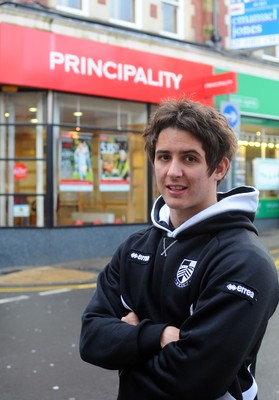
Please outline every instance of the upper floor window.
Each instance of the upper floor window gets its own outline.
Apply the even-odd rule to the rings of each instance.
[[[267,47],[263,49],[262,59],[263,57],[263,59],[279,63],[279,46],[270,46],[272,47]]]
[[[56,0],[56,8],[60,10],[77,14],[88,15],[88,0]]]
[[[180,0],[161,0],[162,18],[162,30],[164,34],[167,34],[171,36],[176,36],[176,37],[181,35],[182,24],[183,12]]]
[[[130,26],[134,27],[135,25],[139,26],[141,17],[141,10],[139,7],[139,0],[110,0],[109,4],[109,8],[110,18],[113,22],[122,24],[123,25]]]

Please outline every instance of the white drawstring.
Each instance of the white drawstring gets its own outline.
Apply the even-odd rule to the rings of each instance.
[[[163,247],[164,249],[162,253],[161,252],[161,256],[165,255],[163,256],[167,257],[167,250],[171,248],[177,241],[178,240],[173,241],[170,245],[166,247],[166,242],[165,244],[166,239],[164,236],[163,241]]]

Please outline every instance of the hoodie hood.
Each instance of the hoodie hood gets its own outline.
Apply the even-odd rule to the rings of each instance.
[[[158,228],[165,230],[170,237],[176,237],[183,232],[189,231],[197,233],[197,230],[205,231],[205,223],[206,225],[206,231],[216,231],[222,229],[230,229],[233,227],[245,227],[251,230],[257,231],[252,222],[253,222],[258,205],[259,199],[259,191],[255,188],[251,186],[240,186],[242,187],[235,188],[227,192],[221,192],[217,193],[217,203],[203,210],[186,221],[176,229],[171,230],[169,226],[170,216],[170,209],[164,201],[161,195],[158,197],[153,206],[151,214],[151,219],[154,225]]]

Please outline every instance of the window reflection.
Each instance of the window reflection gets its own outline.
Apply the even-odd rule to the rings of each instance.
[[[161,0],[162,14],[162,28],[164,32],[166,32],[174,34],[178,34],[178,18],[179,0]]]
[[[72,8],[79,10],[81,9],[82,5],[82,1],[80,0],[56,0],[56,5],[59,6],[67,7]]]
[[[135,21],[135,0],[125,0],[125,2],[122,0],[110,0],[110,16],[111,18],[134,23]]]

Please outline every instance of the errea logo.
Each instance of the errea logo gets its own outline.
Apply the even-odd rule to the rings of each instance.
[[[134,261],[138,262],[142,264],[146,264],[150,261],[151,257],[151,254],[144,253],[132,250],[130,253],[129,259],[133,261]]]
[[[228,282],[226,285],[225,290],[226,292],[238,295],[254,303],[255,302],[258,300],[256,298],[257,292],[256,290],[251,288],[246,285],[234,282]]]

